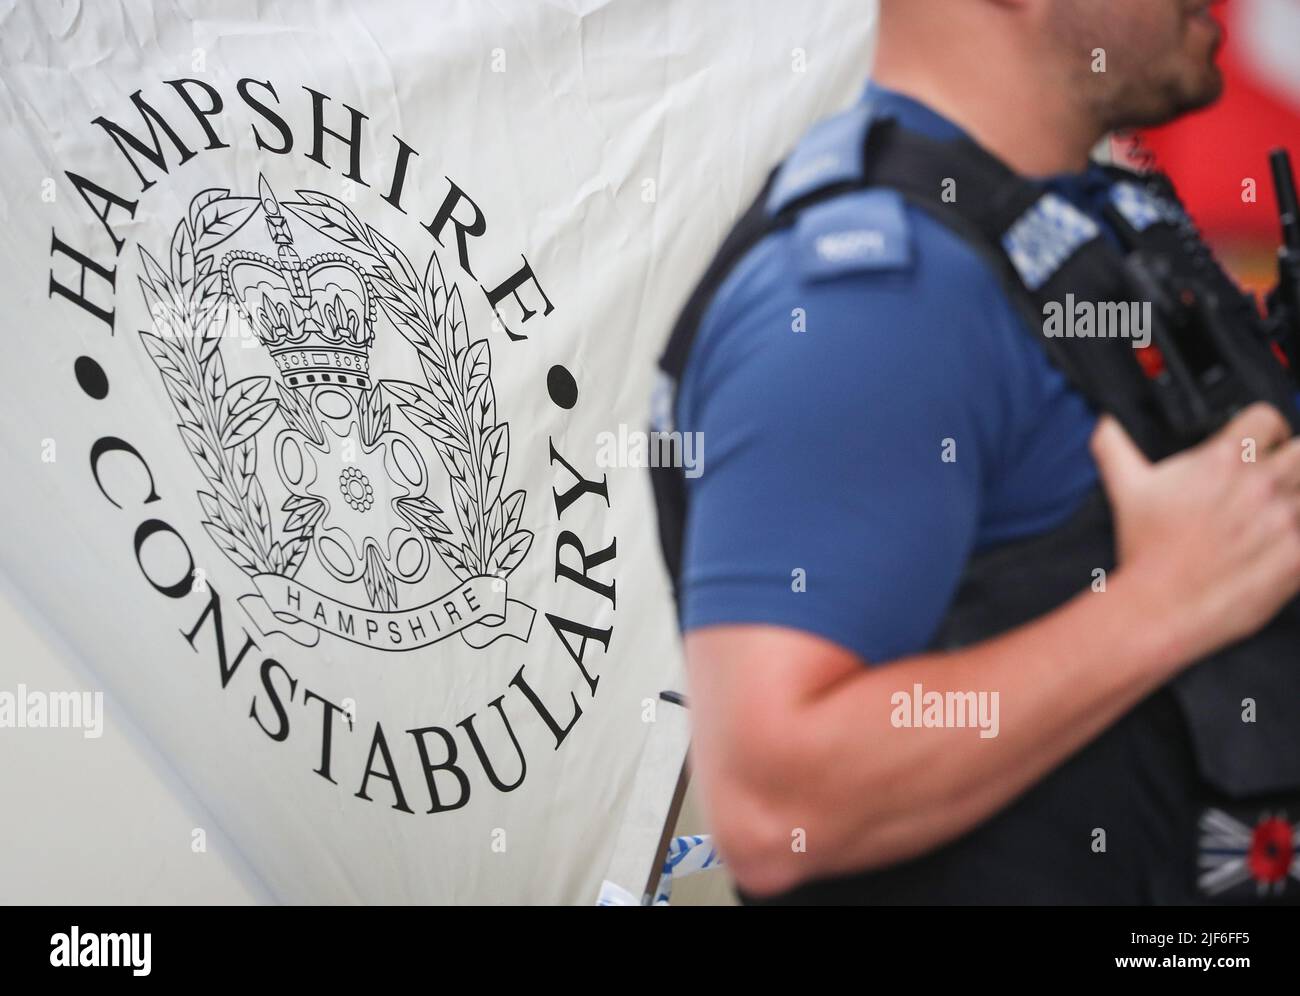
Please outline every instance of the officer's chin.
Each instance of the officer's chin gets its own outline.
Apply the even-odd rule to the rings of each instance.
[[[1163,89],[1157,99],[1146,102],[1146,106],[1132,109],[1120,126],[1124,128],[1152,128],[1167,124],[1184,116],[1210,107],[1219,100],[1224,91],[1224,78],[1218,67],[1212,65],[1195,80],[1183,79]]]
[[[1188,87],[1180,106],[1172,117],[1177,117],[1205,109],[1213,105],[1222,97],[1225,87],[1223,74],[1216,65],[1211,65],[1196,86]]]

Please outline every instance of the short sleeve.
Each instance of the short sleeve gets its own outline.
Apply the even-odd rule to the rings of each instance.
[[[751,251],[721,287],[704,318],[677,398],[677,427],[695,436],[699,467],[687,474],[687,515],[681,584],[681,611],[684,630],[725,623],[764,623],[797,628],[834,641],[874,664],[924,649],[940,624],[976,540],[986,482],[997,473],[1005,441],[1027,389],[1004,375],[1020,361],[1010,354],[1028,340],[1022,323],[986,265],[945,230],[917,218],[915,265],[893,272],[868,272],[809,282],[791,262],[797,250],[789,233],[771,235]]]

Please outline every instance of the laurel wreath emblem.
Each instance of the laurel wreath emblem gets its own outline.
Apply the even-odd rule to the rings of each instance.
[[[231,197],[229,190],[216,188],[200,192],[175,228],[165,270],[143,246],[139,249],[143,268],[139,281],[157,331],[139,333],[180,419],[178,431],[209,489],[197,492],[206,518],[202,525],[222,552],[247,574],[269,573],[296,574],[310,546],[302,529],[288,530],[277,540],[265,494],[257,475],[257,434],[282,404],[268,377],[256,375],[228,385],[220,346],[230,314],[221,305],[221,278],[213,250],[240,230],[258,207],[257,198]]]
[[[297,190],[299,200],[282,206],[326,237],[362,259],[380,306],[418,355],[425,383],[378,381],[359,405],[361,439],[372,440],[389,429],[390,411],[386,396],[428,437],[448,474],[457,530],[448,525],[443,510],[427,496],[397,500],[396,511],[428,541],[458,581],[485,575],[508,577],[531,548],[533,534],[520,526],[527,494],[522,490],[504,493],[510,443],[508,423],[498,422],[489,341],[470,337],[458,288],[446,281],[435,252],[420,275],[405,254],[373,226],[362,223],[342,201],[316,191]],[[227,557],[249,576],[270,573],[294,576],[304,563],[314,528],[326,510],[322,500],[291,495],[281,508],[286,514],[278,535],[257,473],[257,435],[278,411],[288,424],[320,443],[323,432],[298,392],[273,385],[270,376],[251,376],[228,385],[220,345],[232,312],[223,305],[221,277],[214,250],[240,230],[260,207],[258,198],[232,196],[228,189],[215,188],[199,192],[174,230],[165,268],[142,246],[140,284],[157,332],[139,333],[180,419],[178,430],[208,487],[198,493],[208,534]],[[378,561],[368,563],[364,581],[372,603],[388,609],[396,605],[395,580]]]

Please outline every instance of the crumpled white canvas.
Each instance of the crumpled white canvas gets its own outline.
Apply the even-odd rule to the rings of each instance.
[[[645,471],[634,454],[602,467],[600,433],[626,439],[645,429],[654,361],[691,286],[772,165],[813,120],[851,102],[866,76],[874,11],[860,2],[711,0],[311,3],[27,3],[0,4],[0,128],[5,148],[0,256],[4,325],[0,568],[201,799],[274,897],[286,902],[594,902],[660,689],[681,686],[678,644]]]

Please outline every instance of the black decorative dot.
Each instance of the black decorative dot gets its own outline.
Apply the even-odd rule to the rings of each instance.
[[[102,400],[108,394],[108,382],[105,372],[98,362],[88,356],[81,356],[75,361],[74,370],[77,381],[87,395],[96,400]]]
[[[577,403],[578,389],[575,379],[568,369],[562,365],[557,364],[551,367],[547,376],[547,388],[553,402],[558,406],[564,409],[571,409]]]

